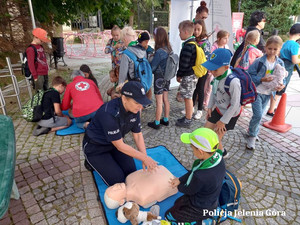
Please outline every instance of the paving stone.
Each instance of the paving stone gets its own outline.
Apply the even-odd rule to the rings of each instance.
[[[100,209],[98,206],[97,208],[89,209],[88,212],[90,217],[93,218],[98,217],[102,214],[100,213]]]
[[[79,211],[80,210],[76,207],[71,207],[73,208],[69,208],[67,211],[67,212],[69,215],[73,215]]]
[[[41,221],[36,224],[37,225],[48,225],[47,221],[45,219]]]
[[[83,219],[82,221],[81,219],[80,225],[91,225],[91,221],[88,219]]]
[[[55,209],[51,209],[51,210],[45,213],[47,219],[48,218],[49,218],[53,216],[58,214],[57,210]]]
[[[55,198],[52,194],[51,196],[45,198],[46,203],[47,202],[51,202],[55,200]]]
[[[27,215],[25,211],[21,211],[16,214],[12,215],[13,222],[16,223],[23,220],[27,218]]]
[[[34,205],[26,209],[26,210],[29,216],[30,215],[37,214],[37,213],[41,211],[41,210],[38,204],[37,204],[35,205]]]
[[[7,225],[13,224],[12,223],[12,222],[10,218],[8,217],[0,219],[0,224]]]
[[[30,217],[30,221],[34,224],[35,224],[43,220],[44,218],[44,214],[41,212],[35,214],[31,216]]]
[[[68,225],[74,225],[79,224],[76,217],[74,216],[70,216],[72,217],[68,217],[65,221],[65,224]]]
[[[27,219],[24,219],[14,224],[17,225],[30,225],[30,221],[26,218]]]
[[[49,203],[44,205],[43,204],[42,208],[44,211],[48,211],[48,210],[52,209],[53,205],[52,203]]]

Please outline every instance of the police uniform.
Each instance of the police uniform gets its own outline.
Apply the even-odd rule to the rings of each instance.
[[[83,143],[83,148],[85,156],[88,162],[100,175],[107,185],[124,182],[127,175],[137,170],[133,158],[119,151],[112,143],[112,141],[120,140],[122,138],[131,131],[134,133],[141,133],[140,117],[140,113],[135,114],[131,112],[127,112],[124,107],[121,98],[116,98],[102,105],[87,128]]]

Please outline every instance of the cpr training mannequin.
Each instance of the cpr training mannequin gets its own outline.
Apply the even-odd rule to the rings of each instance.
[[[127,201],[132,201],[145,208],[147,208],[153,205],[157,202],[163,201],[165,199],[177,193],[178,192],[177,188],[172,189],[169,183],[170,179],[172,179],[175,177],[163,166],[158,166],[154,171],[150,172],[142,170],[138,170],[130,174],[126,178],[125,183],[118,183],[114,185],[107,188],[104,195],[104,199],[107,207],[111,209],[114,209],[122,205]]]
[[[116,215],[119,222],[124,223],[125,223],[129,220],[130,221],[132,225],[137,225],[143,222],[143,224],[141,225],[152,224],[160,224],[159,221],[161,218],[161,217],[156,215],[150,211],[151,212],[141,211],[138,209],[140,208],[137,203],[131,202],[127,202],[116,211]]]

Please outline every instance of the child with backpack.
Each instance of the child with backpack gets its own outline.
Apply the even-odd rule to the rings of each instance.
[[[140,46],[141,45],[144,49],[145,47],[146,53],[146,57],[149,63],[152,61],[154,53],[154,49],[149,45],[150,35],[148,31],[143,31],[145,32],[141,32],[138,36],[138,38],[137,40]],[[152,98],[152,92],[151,87],[146,94],[146,95],[150,101]]]
[[[36,91],[41,90],[47,90],[49,86],[48,83],[48,75],[49,65],[48,67],[46,56],[42,43],[49,43],[50,41],[51,40],[47,38],[47,33],[44,29],[40,28],[35,28],[32,32],[33,36],[33,40],[29,46],[26,50],[26,55],[28,67],[33,79],[33,87],[34,87]]]
[[[194,23],[188,20],[184,20],[179,25],[179,32],[180,38],[184,41],[182,45],[183,46],[180,53],[179,62],[179,68],[177,72],[177,80],[180,84],[179,89],[180,87],[180,95],[184,98],[185,106],[185,116],[177,120],[176,126],[183,127],[190,127],[192,122],[193,106],[193,101],[192,99],[194,90],[195,90],[198,78],[197,78],[193,69],[195,65],[197,54],[197,50],[195,45],[197,45],[195,38],[193,35],[194,29]]]
[[[168,93],[170,86],[170,81],[165,80],[164,74],[166,69],[167,59],[172,50],[170,43],[168,39],[168,35],[166,31],[163,27],[157,27],[154,32],[155,48],[155,53],[153,59],[151,63],[152,70],[154,74],[154,92],[156,100],[156,109],[155,120],[152,122],[148,122],[148,126],[155,129],[159,129],[161,124],[167,126],[169,125],[169,121],[170,105],[168,97]],[[162,109],[164,104],[164,116],[161,120]]]
[[[207,38],[206,26],[205,25],[204,20],[198,20],[194,22],[194,35],[198,44],[203,50],[205,54],[206,59],[207,59],[210,53],[211,44]],[[196,114],[194,115],[194,119],[198,119],[199,120],[202,116],[203,105],[204,97],[204,93],[205,89],[204,88],[208,73],[205,73],[207,74],[199,78],[197,83],[196,88],[193,94],[193,105],[197,104],[196,103],[197,98],[198,100],[198,106]]]
[[[147,57],[145,48],[136,41],[136,34],[132,27],[127,26],[122,29],[121,35],[123,39],[124,44],[127,48],[123,53],[121,60],[119,74],[119,85],[122,85],[126,81],[134,80],[141,82],[146,92],[148,92],[152,85],[152,74],[151,67],[146,57]]]
[[[253,64],[250,66],[248,71],[254,83],[257,87],[257,91],[258,93],[256,101],[252,103],[252,108],[253,114],[249,124],[249,136],[247,139],[247,148],[251,150],[255,150],[255,143],[257,136],[259,132],[259,126],[265,109],[270,100],[270,96],[275,95],[272,89],[265,90],[262,94],[259,87],[263,82],[271,82],[273,79],[272,75],[275,68],[277,64],[284,66],[284,62],[278,57],[282,44],[282,39],[278,36],[272,36],[266,41],[265,52],[266,52],[264,56],[255,60]],[[278,91],[282,90],[285,86],[284,84],[278,84],[276,90]]]
[[[137,40],[140,45],[145,48],[147,54],[147,58],[149,62],[151,62],[154,55],[154,49],[149,45],[150,35],[148,31],[144,31],[142,32],[138,35],[138,39]]]
[[[121,29],[116,25],[115,24],[111,30],[111,33],[112,37],[107,43],[105,49],[105,53],[108,54],[110,53],[111,55],[112,65],[112,69],[116,68],[115,67],[120,65],[122,53],[126,48],[124,45],[123,41],[119,38],[121,38]]]
[[[249,34],[246,35],[244,48],[241,53],[241,55],[237,60],[235,66],[235,68],[240,68],[246,70],[248,70],[249,66],[255,61],[255,59],[260,57],[264,55],[263,54],[261,50],[260,50],[256,47],[259,42],[260,38],[260,34],[258,30],[254,30],[247,33]]]
[[[276,95],[274,99],[272,98],[270,103],[270,107],[268,110],[267,115],[272,116],[274,116],[275,106],[276,108],[276,102],[278,99],[285,91],[292,75],[295,65],[299,64],[300,63],[299,52],[300,28],[300,24],[298,23],[293,25],[290,29],[289,34],[289,40],[286,41],[283,45],[280,51],[280,58],[284,61],[285,67],[285,68],[288,72],[288,76],[286,79],[286,84],[285,88],[281,90],[282,91],[276,93]]]
[[[228,32],[224,30],[220,30],[217,34],[217,40],[215,41],[211,47],[211,53],[215,50],[219,48],[224,48],[229,49],[228,45],[229,35],[230,35],[229,32]],[[204,87],[204,99],[203,104],[206,109],[208,105],[208,104],[212,89],[211,83],[213,79],[213,75],[209,72],[208,73]]]
[[[197,159],[194,162],[191,170],[181,177],[170,180],[170,183],[173,188],[177,187],[179,191],[185,194],[176,200],[173,207],[166,211],[165,217],[168,221],[183,224],[189,223],[190,224],[203,224],[202,221],[210,218],[209,213],[204,212],[212,212],[218,207],[218,201],[225,175],[225,164],[222,156],[222,152],[219,148],[219,142],[218,135],[213,130],[206,128],[199,128],[190,133],[183,133],[180,138],[182,142],[191,146],[194,155]]]
[[[222,143],[222,139],[225,134],[227,130],[233,130],[241,112],[241,85],[240,81],[237,77],[233,77],[229,84],[229,88],[228,93],[225,89],[225,82],[233,73],[229,66],[232,55],[231,51],[227,49],[223,48],[217,48],[211,55],[208,61],[203,64],[202,65],[210,71],[214,77],[214,79],[212,82],[212,93],[209,101],[207,115],[207,121],[205,127],[215,130],[218,135],[220,139],[219,148],[225,152],[223,154],[224,158],[227,154],[227,151],[223,147]],[[213,107],[215,109],[212,111]]]
[[[68,116],[62,114],[61,108],[60,105],[61,101],[60,99],[60,95],[64,92],[67,85],[66,81],[61,77],[57,76],[53,78],[52,84],[52,88],[46,92],[45,92],[42,100],[42,104],[43,114],[42,118],[38,123],[38,124],[33,131],[33,135],[36,136],[49,133],[49,132],[53,132],[59,130],[64,129],[71,125],[72,122]]]

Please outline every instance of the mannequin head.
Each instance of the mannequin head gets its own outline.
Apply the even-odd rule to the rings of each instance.
[[[125,203],[126,195],[126,187],[125,183],[118,183],[114,185],[107,188],[104,195],[105,202],[107,207],[111,209],[114,209]]]

